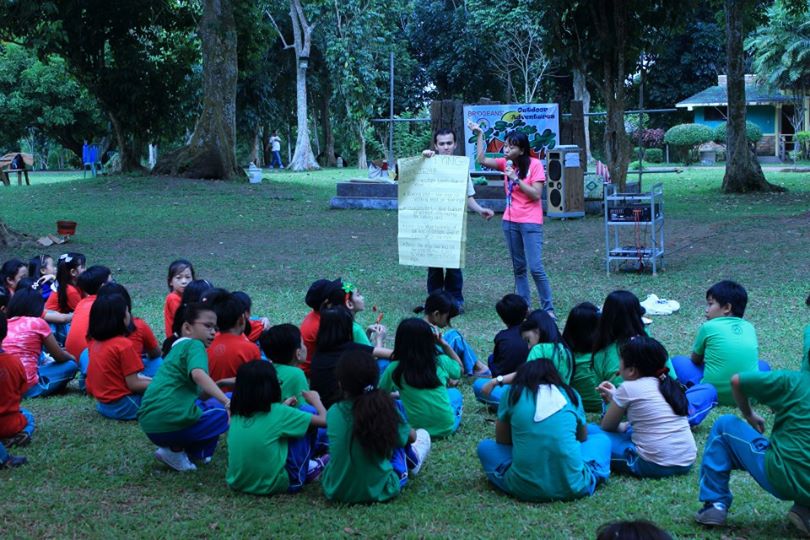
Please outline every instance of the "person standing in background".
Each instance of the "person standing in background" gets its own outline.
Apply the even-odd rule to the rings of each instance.
[[[275,168],[277,165],[280,169],[284,169],[282,162],[280,153],[281,147],[281,140],[276,131],[273,131],[270,139],[272,155],[271,168]]]

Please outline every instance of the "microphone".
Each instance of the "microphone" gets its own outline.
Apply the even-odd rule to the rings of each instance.
[[[513,167],[513,163],[512,160],[507,160],[506,163],[506,168]]]

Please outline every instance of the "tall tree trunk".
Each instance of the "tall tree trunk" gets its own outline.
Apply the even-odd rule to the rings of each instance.
[[[726,168],[721,190],[726,193],[743,193],[757,191],[785,191],[781,187],[770,184],[765,178],[759,163],[746,138],[746,107],[743,41],[744,40],[743,23],[745,0],[725,0],[726,28],[728,124],[726,147],[727,157]]]
[[[203,15],[198,27],[202,44],[204,97],[203,110],[197,121],[194,132],[188,145],[166,155],[154,167],[153,174],[166,174],[191,178],[221,179],[242,178],[246,175],[237,165],[235,152],[236,130],[236,87],[238,74],[237,61],[237,37],[232,0],[204,0]]]
[[[113,113],[108,113],[116,140],[118,148],[118,154],[121,172],[130,172],[144,170],[140,163],[140,146],[135,137],[125,132],[118,118]]]
[[[269,166],[271,162],[271,145],[269,140],[271,132],[271,128],[269,123],[262,128],[261,142],[263,158],[263,162],[265,167]]]
[[[581,101],[583,105],[584,123],[585,152],[586,160],[590,161],[592,157],[591,154],[589,128],[589,117],[587,116],[590,111],[590,107],[591,95],[587,88],[587,81],[586,74],[576,66],[573,70],[573,85],[574,99]]]
[[[327,86],[321,96],[321,124],[323,132],[324,146],[324,162],[327,167],[336,167],[335,140],[331,123],[329,107],[329,97],[331,94],[331,85],[327,83]]]
[[[251,151],[248,159],[249,163],[252,163],[259,167],[263,166],[262,165],[259,154],[260,138],[260,129],[257,125],[253,130],[253,134],[252,141]]]
[[[356,123],[359,143],[357,158],[358,162],[357,165],[358,169],[368,169],[367,155],[366,150],[366,144],[365,131],[364,127],[362,123]]]
[[[311,44],[311,37],[314,26],[307,21],[300,0],[290,0],[290,15],[293,29],[294,47],[296,58],[296,83],[297,135],[295,149],[289,168],[295,171],[311,170],[320,168],[312,151],[308,122],[307,92],[306,79],[307,65],[302,65],[301,58],[309,59]]]

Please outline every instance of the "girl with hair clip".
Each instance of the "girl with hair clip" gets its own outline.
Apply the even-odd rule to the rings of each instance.
[[[606,480],[610,473],[610,442],[604,434],[589,435],[584,412],[577,392],[563,382],[553,364],[546,358],[526,363],[518,369],[514,382],[499,406],[495,430],[495,440],[487,439],[478,444],[478,455],[487,478],[498,489],[520,500],[538,502],[575,499],[592,495],[598,485]]]
[[[540,358],[546,358],[553,363],[564,383],[568,384],[575,370],[573,357],[560,334],[555,322],[546,311],[539,309],[530,313],[520,326],[521,335],[530,348],[526,361],[533,361]],[[474,381],[473,390],[478,400],[489,405],[498,405],[509,386],[517,373],[513,372],[490,379]]]
[[[228,444],[228,466],[226,480],[230,488],[237,491],[259,495],[270,495],[284,493],[295,493],[301,490],[304,484],[316,480],[329,460],[329,454],[313,459],[313,449],[315,445],[315,429],[326,427],[327,413],[316,391],[303,391],[304,398],[316,410],[315,414],[298,410],[290,404],[291,398],[282,403],[282,393],[275,367],[272,363],[256,359],[241,365],[237,371],[231,406],[231,425],[227,436]]]
[[[426,321],[416,318],[402,320],[397,329],[391,363],[382,375],[380,388],[392,392],[398,392],[411,426],[425,429],[433,437],[446,437],[455,432],[460,424],[463,401],[459,390],[447,386],[455,386],[462,373],[462,364],[458,356],[444,339]],[[437,345],[442,348],[443,354],[438,354]]]
[[[30,259],[28,266],[28,274],[39,286],[41,294],[46,301],[54,290],[50,284],[55,280],[56,268],[53,257],[47,254],[41,254]]]
[[[310,385],[312,389],[318,391],[324,403],[327,408],[340,399],[340,392],[335,373],[335,368],[341,355],[348,350],[361,350],[371,353],[374,357],[389,359],[392,354],[392,350],[378,346],[374,347],[357,343],[353,339],[353,318],[351,313],[343,304],[335,307],[324,308],[320,310],[320,322],[316,341],[317,351],[313,356],[310,368]]]
[[[443,337],[461,360],[464,374],[473,376],[486,377],[491,376],[491,372],[485,364],[478,360],[476,354],[457,329],[451,327],[451,320],[459,314],[458,307],[454,299],[449,293],[442,291],[437,291],[430,294],[427,298],[424,305],[414,309],[414,313],[418,314],[424,312],[424,320],[434,328],[434,332]],[[437,346],[439,353],[444,352]],[[450,329],[444,331],[445,327]]]
[[[570,384],[580,395],[586,412],[602,412],[602,401],[595,389],[601,381],[597,379],[592,368],[591,361],[596,330],[599,324],[600,312],[599,308],[590,302],[583,302],[573,307],[568,315],[563,333],[563,338],[573,355],[575,368]]]
[[[164,325],[166,337],[171,337],[175,330],[174,327],[175,315],[182,302],[182,296],[187,285],[196,279],[194,269],[192,263],[185,259],[177,259],[171,263],[168,269],[167,282],[169,292],[166,297],[164,303]]]
[[[58,342],[63,344],[69,331],[74,312],[84,295],[77,285],[79,276],[85,271],[86,259],[82,253],[68,252],[59,256],[56,267],[56,278],[52,288],[56,289],[56,294],[51,294],[47,299],[45,306],[46,311],[45,320],[50,323]]]
[[[96,410],[103,416],[116,420],[136,420],[142,395],[149,385],[151,378],[143,376],[144,364],[127,336],[132,320],[127,301],[121,294],[100,294],[91,307],[88,331],[88,358],[86,385],[88,393],[96,399]]]
[[[5,351],[18,357],[24,366],[28,383],[24,398],[43,397],[63,390],[79,371],[74,356],[59,346],[48,324],[41,317],[44,306],[44,302],[35,283],[30,280],[22,280],[17,292],[9,301],[6,312],[8,317],[8,333],[2,344]],[[53,360],[45,363],[42,355],[43,347]]]
[[[228,430],[230,401],[208,374],[208,358],[205,350],[214,338],[217,323],[216,314],[205,304],[197,303],[186,306],[183,312],[184,319],[179,336],[172,344],[170,352],[145,391],[138,416],[139,425],[150,440],[158,446],[155,458],[177,471],[188,471],[197,469],[191,458],[205,465],[210,462],[217,446],[219,435]]]
[[[141,359],[144,367],[142,373],[145,377],[153,377],[162,363],[161,349],[152,330],[144,320],[133,315],[132,308],[132,301],[127,289],[121,284],[110,282],[102,286],[98,293],[97,298],[110,295],[121,295],[126,302],[127,308],[130,315],[130,323],[128,324],[126,336],[131,343],[135,351]]]
[[[666,365],[668,355],[666,349],[657,340],[643,335],[632,337],[621,349],[620,374],[624,381],[618,389],[609,381],[602,382],[598,387],[599,392],[608,404],[608,409],[601,422],[601,429],[595,425],[589,426],[589,433],[606,433],[611,441],[611,467],[615,471],[641,477],[659,478],[668,476],[688,474],[697,457],[697,449],[688,421],[688,403],[683,389],[680,384],[669,376],[670,369]],[[627,422],[620,421],[626,416]]]
[[[545,172],[541,161],[531,156],[531,150],[527,136],[517,131],[512,131],[506,135],[503,148],[504,158],[486,158],[483,131],[479,125],[471,121],[467,125],[472,132],[478,134],[477,143],[477,161],[485,167],[504,172],[504,188],[506,196],[506,208],[503,215],[502,226],[512,261],[515,284],[515,292],[524,298],[531,307],[531,292],[528,279],[527,266],[536,285],[541,303],[540,308],[550,313],[555,320],[550,283],[542,263],[543,225],[543,213],[541,201],[542,185],[545,181]]]
[[[386,501],[396,497],[407,482],[409,474],[417,474],[423,465],[431,446],[430,435],[424,429],[412,430],[400,408],[388,393],[377,387],[379,373],[374,358],[365,351],[353,350],[342,354],[335,371],[343,396],[327,413],[327,429],[331,458],[322,476],[321,483],[327,499],[343,503],[365,503]]]
[[[195,279],[186,285],[183,291],[180,304],[176,310],[174,316],[171,329],[171,333],[167,334],[167,338],[162,345],[162,351],[164,358],[171,348],[172,343],[179,338],[184,320],[184,310],[187,305],[201,301],[204,294],[214,288],[209,281],[202,279],[197,280]]]

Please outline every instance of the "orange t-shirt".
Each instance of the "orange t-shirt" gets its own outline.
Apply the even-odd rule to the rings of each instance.
[[[172,328],[176,312],[182,302],[182,296],[173,291],[166,296],[165,300],[163,314],[164,312],[164,324],[166,337],[170,337],[172,334]]]
[[[0,352],[0,438],[11,437],[23,430],[27,424],[27,419],[21,414],[20,405],[23,395],[29,386],[25,370],[21,361],[17,356],[6,352]]]
[[[133,318],[133,323],[136,329],[126,337],[131,341],[135,351],[140,355],[143,355],[158,347],[157,340],[148,324],[142,318]]]
[[[125,378],[144,369],[140,355],[136,353],[130,340],[122,335],[107,340],[99,341],[92,340],[89,345],[89,356],[90,360],[87,372],[86,386],[89,393],[102,403],[110,403],[133,393],[126,384]]]
[[[58,294],[56,291],[51,293],[45,303],[45,310],[63,313],[69,313],[75,311],[76,307],[82,298],[82,294],[78,288],[68,283],[67,288],[67,297],[68,311],[63,312],[59,309]]]
[[[65,343],[65,348],[77,361],[85,348],[87,348],[87,341],[86,337],[89,329],[89,316],[92,305],[96,298],[96,295],[91,295],[82,299],[76,307],[68,334]]]
[[[218,333],[207,350],[208,358],[209,375],[215,381],[236,376],[237,369],[244,363],[261,358],[258,347],[247,339],[243,334],[236,335],[229,333]]]
[[[306,360],[298,366],[309,376],[312,358],[316,351],[316,340],[320,322],[320,313],[313,310],[304,318],[300,326],[300,330],[302,338],[307,350]]]
[[[258,341],[262,334],[264,330],[264,326],[260,320],[248,320],[248,332],[247,337],[249,341],[254,342]]]

